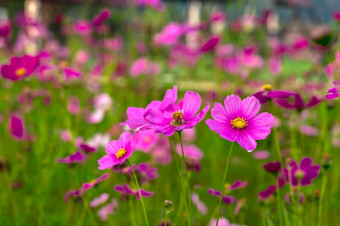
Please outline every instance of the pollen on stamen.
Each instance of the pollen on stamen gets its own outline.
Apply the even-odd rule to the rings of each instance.
[[[178,126],[183,124],[184,122],[183,118],[184,116],[183,112],[181,111],[175,111],[177,112],[173,112],[171,119],[172,118],[171,124],[175,126]]]
[[[231,124],[233,128],[240,129],[242,129],[248,125],[246,120],[242,117],[242,118],[240,117],[238,117],[236,118],[232,120],[231,119]]]
[[[118,159],[122,157],[126,154],[126,150],[122,148],[117,151],[116,156]]]
[[[15,73],[17,76],[22,76],[26,74],[26,69],[24,68],[20,68],[16,70]]]

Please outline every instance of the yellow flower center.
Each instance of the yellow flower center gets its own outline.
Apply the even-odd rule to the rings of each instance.
[[[233,128],[242,129],[248,125],[247,122],[244,118],[237,117],[236,119],[231,120],[231,124]]]
[[[60,68],[64,69],[66,66],[67,68],[68,62],[64,60],[60,61],[59,64]]]
[[[16,70],[15,73],[16,75],[21,77],[22,76],[26,74],[26,69],[24,68],[20,68]]]
[[[122,157],[126,154],[126,150],[122,148],[121,149],[120,148],[116,154],[116,156],[118,159]]]
[[[228,184],[227,182],[224,186],[225,190],[228,190],[230,186],[229,182]]]
[[[262,87],[262,89],[268,91],[272,89],[272,86],[269,84],[264,84]]]
[[[182,112],[183,111],[175,111],[177,112],[173,112],[171,119],[172,118],[171,124],[175,126],[182,125],[184,122],[183,118],[184,116]]]

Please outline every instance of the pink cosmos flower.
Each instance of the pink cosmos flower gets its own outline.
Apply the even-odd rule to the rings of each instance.
[[[196,206],[199,211],[204,215],[206,215],[208,211],[208,209],[204,203],[205,202],[202,202],[199,198],[198,194],[196,193],[192,193],[191,195],[191,199],[192,201]]]
[[[105,156],[98,160],[99,165],[98,169],[102,170],[104,169],[108,169],[118,164],[121,165],[124,161],[130,157],[139,141],[139,132],[136,133],[132,136],[130,132],[125,132],[120,135],[120,136],[118,140],[113,140],[107,144],[105,150],[107,154]]]
[[[75,163],[81,163],[87,160],[89,156],[82,153],[83,152],[77,151],[76,152],[71,154],[68,156],[64,158],[59,158],[57,159],[57,163],[64,163],[70,165],[70,166]]]
[[[209,103],[207,102],[205,107],[196,115],[201,105],[201,98],[199,94],[195,92],[191,91],[187,91],[185,94],[184,100],[178,104],[167,101],[165,102],[167,106],[163,112],[158,108],[150,108],[145,112],[144,117],[148,122],[148,127],[152,129],[157,133],[162,133],[167,136],[171,136],[175,131],[179,132],[183,130],[192,128],[203,119],[210,107]]]
[[[24,123],[22,118],[16,115],[11,115],[9,121],[8,128],[10,133],[13,137],[14,138],[18,140],[22,140],[24,138],[25,134]]]
[[[152,147],[154,146],[157,141],[158,137],[157,133],[156,135],[152,130],[145,130],[140,132],[140,139],[138,144],[136,147],[137,150],[141,150],[147,152],[149,152]]]
[[[183,151],[186,158],[186,162],[188,170],[192,169],[198,172],[199,170],[200,172],[200,160],[203,156],[203,152],[195,145],[184,145],[183,147]],[[176,144],[176,151],[180,156],[182,155],[181,146],[179,143],[177,146]]]
[[[1,76],[9,80],[16,81],[24,78],[30,75],[31,74],[38,68],[39,64],[39,57],[37,56],[24,55],[23,57],[12,57],[10,60],[10,64],[8,65],[2,65],[1,68]]]
[[[263,140],[270,134],[274,121],[274,116],[268,113],[261,113],[257,115],[261,106],[259,100],[254,97],[248,97],[241,101],[240,97],[236,95],[226,96],[224,103],[225,106],[219,103],[215,103],[215,107],[211,109],[211,114],[214,120],[210,119],[206,121],[210,129],[218,133],[223,138],[232,142],[237,141],[241,147],[245,149],[249,152],[255,150],[257,145],[256,140]]]
[[[91,24],[89,22],[82,20],[80,20],[76,22],[73,26],[74,31],[78,34],[82,36],[88,36],[91,32],[92,31]]]
[[[182,26],[178,23],[172,22],[165,26],[161,32],[156,34],[154,37],[154,39],[155,43],[160,45],[171,46],[177,44],[179,40],[179,37],[182,35],[183,31]]]
[[[173,89],[168,89],[162,101],[152,101],[146,108],[146,109],[142,108],[130,107],[127,110],[127,114],[128,118],[126,122],[121,123],[120,125],[128,125],[130,129],[139,129],[143,127],[148,123],[144,116],[147,110],[153,108],[159,108],[157,109],[163,112],[166,107],[170,104],[175,103],[177,99],[177,87],[175,86],[174,85]]]
[[[139,201],[140,197],[138,190],[138,189],[133,190],[126,184],[121,184],[123,185],[118,185],[114,187],[114,190],[122,194],[122,198],[124,201],[125,197],[126,197],[131,195],[136,197]],[[142,197],[149,197],[153,196],[154,192],[150,191],[152,192],[142,189],[140,189],[140,190]]]
[[[77,115],[80,111],[80,106],[79,99],[75,96],[70,96],[68,100],[67,108],[70,113],[74,115]]]
[[[116,199],[114,198],[110,201],[112,202],[108,204],[99,209],[98,214],[99,218],[100,216],[101,221],[106,221],[108,217],[108,215],[113,214],[115,209],[119,208],[118,207],[118,204]]]
[[[64,142],[68,142],[71,141],[72,137],[71,132],[68,130],[64,130],[60,132],[60,137]]]
[[[94,208],[100,205],[101,204],[106,202],[109,198],[109,194],[108,193],[104,193],[100,195],[90,202],[90,207]]]

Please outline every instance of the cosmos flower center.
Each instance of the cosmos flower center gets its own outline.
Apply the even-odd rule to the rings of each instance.
[[[246,120],[242,117],[243,118],[238,117],[235,119],[231,120],[231,124],[233,128],[240,129],[242,129],[248,125]]]
[[[264,84],[262,87],[263,90],[270,91],[272,88],[273,87],[269,84]]]
[[[300,169],[299,168],[296,172],[296,174],[295,174],[298,179],[302,179],[304,175],[304,172]]]
[[[228,190],[230,186],[229,182],[228,184],[227,182],[224,186],[225,190]]]
[[[24,68],[20,68],[16,70],[15,73],[17,76],[22,76],[26,74],[26,69]]]
[[[126,153],[126,150],[122,148],[118,150],[116,154],[116,157],[119,159],[123,157]]]
[[[185,122],[184,121],[183,119],[184,115],[182,111],[176,111],[175,113],[174,111],[171,117],[172,119],[171,124],[175,126],[181,125]]]

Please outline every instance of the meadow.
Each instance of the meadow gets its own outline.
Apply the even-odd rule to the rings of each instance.
[[[48,26],[39,18],[30,17],[27,13],[10,11],[9,18],[0,21],[0,126],[0,176],[1,184],[0,225],[251,225],[314,225],[323,226],[340,224],[338,216],[340,212],[340,171],[336,163],[340,158],[340,100],[340,55],[338,39],[340,27],[340,12],[334,12],[332,21],[326,25],[308,25],[301,32],[291,31],[282,36],[273,35],[270,26],[273,22],[274,11],[268,9],[259,15],[246,13],[235,19],[230,19],[226,13],[216,10],[203,13],[199,22],[175,21],[173,13],[177,9],[158,1],[135,0],[135,4],[124,6],[124,12],[115,6],[91,9],[89,5],[79,2],[79,12],[56,13]]]

